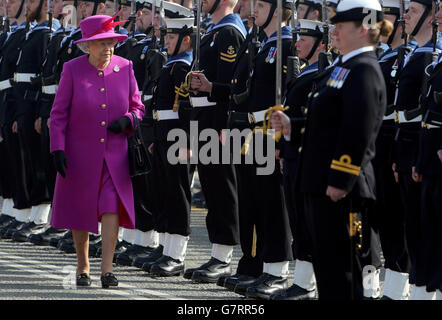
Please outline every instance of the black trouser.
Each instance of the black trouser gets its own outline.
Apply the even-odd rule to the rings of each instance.
[[[422,265],[421,250],[421,225],[420,221],[421,215],[421,183],[417,183],[412,180],[411,169],[409,173],[399,172],[399,181],[402,204],[404,208],[405,218],[405,232],[408,251],[411,262],[411,268],[409,276],[409,283],[417,286],[421,286],[425,285],[425,275],[423,271],[426,267]]]
[[[211,243],[233,246],[239,244],[239,224],[238,207],[237,184],[235,170],[233,164],[204,164],[198,163],[197,168],[202,189],[206,202],[208,210],[206,218],[206,225]]]
[[[397,272],[406,273],[410,273],[410,263],[405,236],[405,221],[404,210],[401,199],[399,184],[395,182],[394,174],[392,168],[391,154],[392,150],[393,138],[381,136],[377,138],[384,140],[377,142],[377,150],[376,157],[373,161],[374,170],[376,182],[376,201],[370,214],[375,216],[375,222],[374,229],[379,231],[380,238],[383,254],[385,260],[384,267]]]
[[[54,164],[53,156],[50,152],[50,144],[49,129],[47,125],[47,118],[43,118],[41,123],[40,146],[40,165],[44,174],[46,178],[46,187],[48,191],[49,197],[51,200],[53,197],[55,186],[56,176],[56,172]]]
[[[254,189],[254,180],[253,178],[256,173],[253,165],[240,164],[235,166],[237,175],[238,185],[239,213],[240,243],[242,252],[242,256],[239,260],[237,269],[237,273],[250,276],[257,277],[261,275],[263,271],[263,255],[264,241],[257,237],[256,247],[252,254],[253,244],[253,231],[259,223],[258,215],[257,214],[260,209],[261,201],[257,201],[253,193]]]
[[[156,141],[154,145],[153,156],[152,155],[153,165],[152,173],[155,175],[157,194],[164,199],[160,209],[154,214],[159,218],[155,219],[159,222],[155,229],[161,233],[166,232],[172,234],[178,234],[183,236],[187,236],[191,234],[190,223],[191,195],[189,173],[189,165],[179,163],[174,165],[170,164],[167,158],[167,153],[169,146],[173,143],[165,141]]]
[[[305,261],[312,262],[311,245],[311,239],[307,229],[304,213],[304,203],[303,194],[296,189],[295,184],[297,165],[296,160],[292,159],[288,160],[284,158],[283,169],[283,178],[284,192],[290,224],[291,232],[293,239],[292,248],[294,259]]]
[[[47,150],[42,150],[41,136],[36,131],[34,127],[35,119],[31,114],[24,114],[18,118],[18,137],[19,147],[22,159],[22,164],[21,168],[27,182],[26,186],[29,193],[30,206],[35,206],[44,203],[51,203],[51,198],[48,186],[48,182],[44,168],[41,161],[41,154]]]
[[[426,278],[427,291],[431,292],[438,289],[442,291],[442,176],[438,175],[423,175],[422,182],[421,224],[422,240],[419,249],[422,255],[423,263],[425,269],[422,270]]]
[[[328,196],[307,193],[304,194],[305,214],[307,225],[312,238],[312,243],[313,265],[316,278],[319,297],[322,300],[346,300],[351,299],[352,286],[354,289],[354,298],[358,300],[362,299],[363,295],[362,284],[362,268],[363,264],[360,260],[358,254],[350,251],[351,245],[348,228],[349,222],[349,206],[347,200],[341,200],[337,202],[332,202]],[[351,263],[353,261],[353,276],[352,278]]]
[[[10,153],[11,147],[11,137],[12,133],[11,125],[6,125],[1,128],[3,140],[0,144],[0,171],[1,195],[4,199],[8,199],[13,198],[14,193],[15,189],[15,179],[13,167],[13,160],[11,152]]]

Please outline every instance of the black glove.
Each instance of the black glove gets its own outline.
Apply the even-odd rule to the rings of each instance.
[[[64,151],[58,150],[56,151],[54,151],[54,158],[55,168],[58,173],[64,178],[65,178],[65,168],[68,168],[66,156]]]
[[[131,123],[130,119],[126,116],[123,117],[113,121],[108,127],[107,129],[117,134],[122,132],[128,128],[131,124]]]

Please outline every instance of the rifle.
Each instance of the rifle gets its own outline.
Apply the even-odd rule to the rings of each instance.
[[[10,22],[8,17],[7,6],[8,0],[5,0],[4,13],[4,18],[2,22],[3,22],[3,31],[6,32],[10,32]]]
[[[119,11],[118,0],[114,0],[114,15],[116,15]],[[120,27],[119,23],[115,28],[115,30],[118,34]],[[115,21],[119,21],[119,16],[118,16],[113,20]]]
[[[323,38],[322,42],[324,45],[324,51],[320,52],[318,59],[318,71],[321,72],[332,63],[332,55],[328,48],[329,46],[329,25],[327,19],[327,2],[328,1],[324,0],[322,2],[322,14],[323,34]]]
[[[50,6],[51,2],[50,1],[52,0],[48,0],[48,26],[51,34],[52,32],[52,27],[53,21],[52,23],[53,15],[52,10]]]
[[[164,3],[163,5],[164,0],[161,0],[160,5],[160,40],[159,45],[161,49],[163,49],[165,44],[165,37],[167,30],[165,27],[164,22],[165,16],[164,7]]]
[[[131,3],[131,12],[129,17],[129,21],[130,25],[131,26],[130,31],[132,35],[132,39],[133,39],[135,34],[136,20],[136,5],[135,0],[132,0]]]
[[[200,59],[200,52],[201,30],[201,11],[202,1],[200,0],[194,0],[195,19],[195,23],[197,30],[195,40],[194,61],[192,67],[192,71],[200,71],[199,61]]]
[[[287,75],[286,82],[288,89],[292,83],[298,76],[300,72],[300,60],[298,56],[296,45],[298,33],[297,32],[297,10],[294,0],[291,2],[292,18],[291,16],[292,38],[291,51],[292,55],[287,58]]]
[[[434,8],[432,14],[432,37],[433,51],[431,52],[425,53],[424,62],[425,60],[425,66],[431,65],[438,57],[438,53],[436,49],[438,38],[438,27],[436,17],[436,13],[438,9],[438,4],[437,0],[433,0],[433,4]],[[419,105],[417,108],[409,110],[404,110],[404,116],[407,121],[411,120],[421,115],[422,115],[422,106],[424,105],[424,101],[427,95],[428,88],[428,84],[431,74],[425,71],[424,74],[424,80],[422,84],[421,91],[421,95],[419,101]]]

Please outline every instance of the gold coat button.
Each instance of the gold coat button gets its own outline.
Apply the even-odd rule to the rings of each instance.
[[[101,87],[100,92],[104,92],[105,90],[105,88],[102,88]]]
[[[105,121],[102,121],[101,124],[101,126],[105,126],[106,125]]]
[[[300,130],[301,134],[303,134],[305,133],[305,128],[301,128],[301,132]]]
[[[312,96],[313,92],[311,92],[308,94],[308,98],[310,98]]]
[[[301,153],[302,149],[302,147],[299,147],[298,150],[299,153]]]
[[[304,115],[307,115],[308,111],[308,110],[306,107],[304,110]]]
[[[106,109],[106,104],[102,104],[101,107],[102,109]]]
[[[101,138],[100,141],[101,143],[105,143],[103,142],[105,141],[104,138]]]
[[[314,94],[313,96],[315,99],[318,95],[319,97],[319,93],[318,92]]]
[[[98,76],[102,77],[103,76],[103,72],[101,70],[98,74]]]

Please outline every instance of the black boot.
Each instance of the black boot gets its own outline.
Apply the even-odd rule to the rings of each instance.
[[[276,294],[272,294],[269,299],[272,300],[314,300],[316,296],[316,290],[313,290],[309,291],[295,284],[288,288],[288,289]]]
[[[181,260],[174,259],[168,256],[163,256],[159,259],[153,264],[152,265],[150,269],[150,274],[156,276],[161,276],[166,277],[183,275],[184,271],[184,262],[180,261]]]
[[[29,235],[29,241],[34,244],[37,245],[48,246],[50,243],[50,239],[57,236],[61,237],[65,234],[66,234],[67,230],[63,229],[57,229],[53,227],[50,227],[43,232]]]
[[[152,252],[154,249],[150,247],[145,247],[138,245],[133,244],[135,245],[130,246],[127,250],[117,255],[116,262],[117,265],[130,266],[132,265],[132,262],[134,258],[140,255]]]
[[[15,232],[12,236],[12,240],[14,241],[21,242],[25,242],[29,240],[29,236],[35,234],[41,233],[45,231],[49,228],[49,223],[39,224],[38,225],[33,222],[28,222],[30,223],[25,224],[21,229]]]
[[[97,252],[98,248],[101,247],[101,235],[95,235],[90,233],[89,236],[89,257],[95,257]]]
[[[72,232],[71,232],[67,234],[62,238],[60,239],[57,245],[57,248],[62,251],[69,254],[74,253],[76,253]]]
[[[219,277],[227,275],[231,275],[231,270],[230,263],[226,263],[212,257],[207,263],[193,272],[191,279],[194,281],[204,283],[216,283]]]
[[[268,300],[272,294],[276,294],[288,288],[288,282],[287,278],[275,276],[267,273],[263,273],[254,284],[247,288],[246,295],[248,298],[261,299]]]
[[[132,265],[145,271],[149,272],[151,264],[152,264],[162,256],[164,246],[160,245],[158,247],[153,250],[150,254],[146,255],[139,256],[133,259],[133,261]],[[146,264],[146,270],[144,266],[144,265]]]

